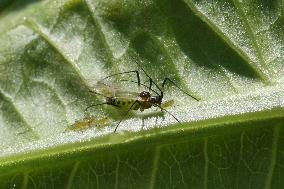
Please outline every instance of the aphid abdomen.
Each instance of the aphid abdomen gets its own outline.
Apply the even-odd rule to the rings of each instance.
[[[111,97],[107,97],[106,99],[106,103],[111,105],[115,105],[115,99]]]
[[[127,110],[131,108],[133,110],[138,110],[140,106],[139,105],[138,103],[134,103],[136,102],[132,99],[124,98],[119,98],[115,97],[110,100],[108,100],[108,104],[110,104],[117,107],[121,109]]]

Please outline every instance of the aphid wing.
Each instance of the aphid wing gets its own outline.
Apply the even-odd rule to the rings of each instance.
[[[138,94],[139,93],[134,92],[130,92],[125,90],[122,88],[117,87],[100,82],[98,82],[94,87],[94,92],[101,94],[107,97],[114,97],[131,98],[136,98]]]
[[[115,94],[115,89],[113,88],[112,87],[100,82],[98,82],[94,87],[94,92],[101,94],[107,97],[113,97]]]
[[[124,91],[115,91],[115,97],[126,99],[133,100],[135,101],[137,99],[138,93],[134,92]]]

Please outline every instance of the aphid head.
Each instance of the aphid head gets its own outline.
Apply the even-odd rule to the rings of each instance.
[[[148,100],[151,96],[151,94],[150,93],[146,91],[142,91],[139,95],[139,97],[143,100]]]

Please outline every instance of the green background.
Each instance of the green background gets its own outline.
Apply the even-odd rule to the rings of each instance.
[[[0,2],[0,179],[0,188],[178,188],[279,188],[283,185],[284,149],[283,116],[284,92],[283,83],[284,35],[283,1],[279,0],[144,0],[140,1],[124,0],[109,0],[9,1],[5,0]],[[174,99],[175,105],[167,109],[182,122],[178,123],[168,114],[164,114],[154,108],[144,112],[133,113],[119,125],[118,132],[113,134],[114,128],[125,112],[108,106],[100,106],[92,109],[90,113],[97,118],[108,117],[111,121],[103,127],[95,127],[80,131],[65,131],[69,126],[84,118],[84,109],[92,104],[101,103],[104,99],[89,92],[99,80],[114,73],[132,70],[141,70],[141,66],[159,85],[165,77],[171,77],[182,89],[201,100],[196,101],[169,85],[165,87],[164,101]],[[136,90],[136,86],[119,80],[134,78],[130,75],[115,77],[109,82],[126,91]],[[140,71],[142,82],[147,84],[147,77]]]

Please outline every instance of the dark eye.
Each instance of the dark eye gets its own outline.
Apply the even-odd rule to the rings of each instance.
[[[144,91],[140,93],[140,97],[149,98],[151,96],[149,92]]]

